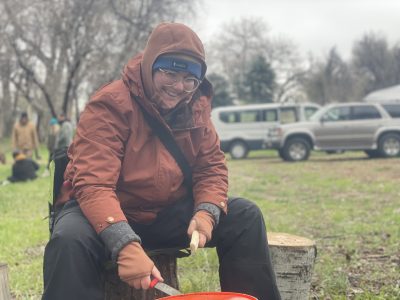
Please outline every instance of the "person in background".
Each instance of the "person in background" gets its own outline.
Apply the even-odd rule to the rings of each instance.
[[[64,113],[60,113],[58,117],[58,121],[60,128],[57,133],[56,136],[54,147],[54,151],[65,149],[67,149],[72,142],[73,136],[73,127],[71,122],[66,116]]]
[[[54,118],[53,116],[49,122],[49,126],[47,143],[47,147],[49,154],[48,162],[47,167],[47,171],[49,168],[49,166],[52,159],[53,153],[55,149],[57,135],[60,128],[57,118]]]
[[[251,201],[238,197],[228,198],[228,172],[224,155],[220,148],[220,142],[210,118],[213,87],[205,76],[207,68],[203,44],[195,32],[181,23],[162,23],[153,30],[143,52],[132,58],[124,68],[122,78],[100,88],[92,97],[81,115],[74,140],[68,151],[69,163],[64,174],[65,181],[56,203],[58,210],[51,237],[44,254],[44,300],[53,299],[96,300],[104,299],[104,264],[110,260],[116,264],[120,279],[136,289],[148,289],[152,278],[163,281],[161,274],[145,251],[163,248],[188,248],[194,230],[199,233],[199,247],[217,247],[221,290],[249,294],[261,300],[276,300],[280,298],[269,254],[264,218],[259,208]],[[169,131],[189,165],[191,180],[185,180],[182,170],[145,118],[150,115],[163,128]]]
[[[6,179],[10,182],[22,182],[36,179],[37,177],[36,173],[39,168],[39,165],[33,160],[29,158],[27,158],[25,154],[20,151],[14,151],[13,154],[14,162],[12,166],[12,175]]]
[[[31,158],[35,151],[36,159],[40,159],[38,151],[39,144],[37,132],[34,124],[29,121],[28,114],[25,112],[21,113],[19,121],[14,125],[12,133],[12,145],[13,151],[20,151],[27,157]]]

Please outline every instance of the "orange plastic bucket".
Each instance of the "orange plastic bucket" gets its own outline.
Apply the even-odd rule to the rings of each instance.
[[[255,297],[244,294],[228,292],[200,292],[198,293],[192,293],[174,296],[170,296],[161,298],[158,299],[173,300],[258,300]]]

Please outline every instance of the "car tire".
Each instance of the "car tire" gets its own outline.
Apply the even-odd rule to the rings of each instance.
[[[230,154],[233,159],[241,159],[246,158],[249,150],[247,144],[242,141],[233,141],[230,147]]]
[[[387,133],[389,134],[385,134],[379,139],[378,146],[378,151],[381,157],[387,158],[399,156],[400,152],[400,136],[399,134],[391,133]]]
[[[369,158],[379,158],[380,156],[380,154],[378,150],[365,150],[364,152],[366,153]]]
[[[299,161],[303,161],[307,160],[310,154],[311,148],[311,147],[309,143],[306,139],[302,138],[292,138],[287,141],[284,146],[282,150],[283,158],[286,161],[294,162]]]

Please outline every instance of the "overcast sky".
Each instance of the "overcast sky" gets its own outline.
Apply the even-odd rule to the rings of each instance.
[[[206,40],[217,31],[221,24],[244,17],[255,16],[263,18],[269,26],[273,35],[287,37],[296,43],[303,54],[310,52],[318,56],[325,55],[332,46],[336,46],[340,54],[345,58],[350,57],[352,45],[354,41],[361,38],[363,34],[372,31],[383,33],[391,46],[400,41],[400,0],[204,0],[205,8],[204,15],[199,16],[201,29],[197,30],[202,39]],[[200,25],[194,25],[195,29]]]

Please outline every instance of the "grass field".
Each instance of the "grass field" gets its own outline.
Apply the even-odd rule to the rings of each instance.
[[[246,197],[259,205],[264,214],[269,231],[285,232],[314,239],[317,244],[318,254],[313,277],[311,298],[316,299],[400,299],[400,183],[400,159],[376,160],[367,159],[362,153],[348,153],[337,155],[313,154],[309,161],[301,163],[283,163],[273,152],[261,151],[251,155],[249,159],[236,161],[228,160],[230,175],[230,194]],[[49,178],[40,178],[33,182],[0,186],[0,262],[8,263],[11,288],[16,299],[39,299],[42,287],[42,259],[44,247],[48,239],[47,220],[42,220],[46,216],[49,191]],[[218,264],[214,250],[199,251],[195,256],[179,260],[181,290],[185,291],[218,290]],[[8,165],[0,165],[0,180],[5,179],[9,174],[11,160],[8,156]],[[42,156],[47,157],[43,149]]]

